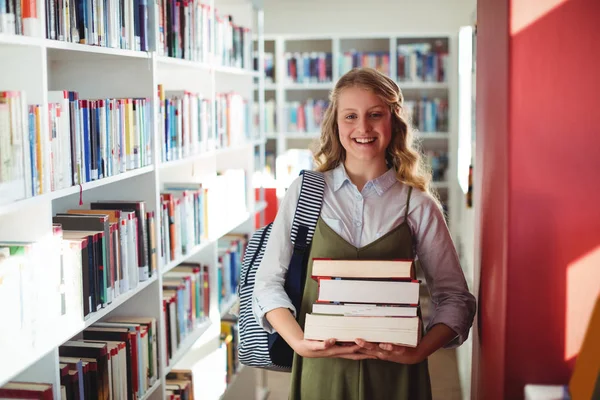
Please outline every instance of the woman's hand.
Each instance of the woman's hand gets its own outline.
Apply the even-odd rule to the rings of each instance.
[[[403,364],[416,364],[422,362],[426,357],[423,356],[418,347],[416,348],[401,346],[385,343],[378,344],[365,341],[361,339],[356,339],[356,343],[359,347],[359,354],[368,355],[382,360],[400,363]]]
[[[335,339],[330,339],[322,341],[302,339],[294,342],[292,347],[297,354],[306,358],[342,358],[354,360],[358,360],[372,358],[377,358],[367,354],[359,354],[360,346],[356,344],[344,345],[337,345]]]

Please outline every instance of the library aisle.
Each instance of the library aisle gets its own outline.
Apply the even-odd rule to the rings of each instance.
[[[0,397],[32,395],[47,399],[162,399],[193,394],[198,398],[219,400],[244,373],[237,362],[237,290],[241,261],[248,237],[264,217],[265,204],[262,192],[255,189],[255,175],[264,165],[264,129],[258,115],[264,106],[262,95],[255,101],[255,85],[262,85],[264,73],[253,68],[253,42],[259,44],[264,30],[261,3],[243,0],[169,1],[76,0],[59,2],[36,0],[25,3],[9,0],[0,3],[0,227]]]

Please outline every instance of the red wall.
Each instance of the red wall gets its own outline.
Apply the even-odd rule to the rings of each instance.
[[[566,0],[511,36],[509,16],[515,22],[516,13],[532,11],[522,4],[531,0],[478,0],[477,127],[478,165],[484,165],[480,172],[481,204],[481,241],[480,337],[474,354],[479,370],[474,383],[478,399],[522,399],[524,383],[567,384],[575,364],[565,356],[566,327],[567,300],[567,270],[580,258],[600,247],[600,131],[597,119],[600,114],[600,2],[596,0]],[[600,266],[589,265],[588,279],[600,280]],[[593,300],[599,295],[592,290],[584,296],[584,302]],[[537,1],[537,3],[561,3],[555,0]]]
[[[476,399],[502,399],[505,372],[504,363],[504,347],[496,344],[505,342],[506,288],[507,260],[506,249],[507,237],[505,227],[508,214],[508,81],[508,5],[506,0],[478,0],[476,100],[477,142],[476,146],[477,168],[475,172],[475,205],[480,207],[481,224],[479,241],[481,270],[479,280],[478,313],[474,328],[474,341],[473,384],[472,397]]]

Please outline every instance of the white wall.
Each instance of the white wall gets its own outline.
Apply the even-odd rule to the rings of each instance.
[[[476,0],[264,0],[265,20],[265,34],[324,34],[395,33],[417,33],[458,32],[458,27],[471,23],[471,16],[476,7]]]

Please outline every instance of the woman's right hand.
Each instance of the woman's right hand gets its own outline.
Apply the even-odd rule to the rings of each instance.
[[[369,355],[358,353],[361,348],[355,344],[341,345],[337,344],[335,339],[329,339],[325,341],[302,339],[294,342],[292,347],[297,354],[305,358],[341,358],[355,360],[372,359],[377,358]]]

